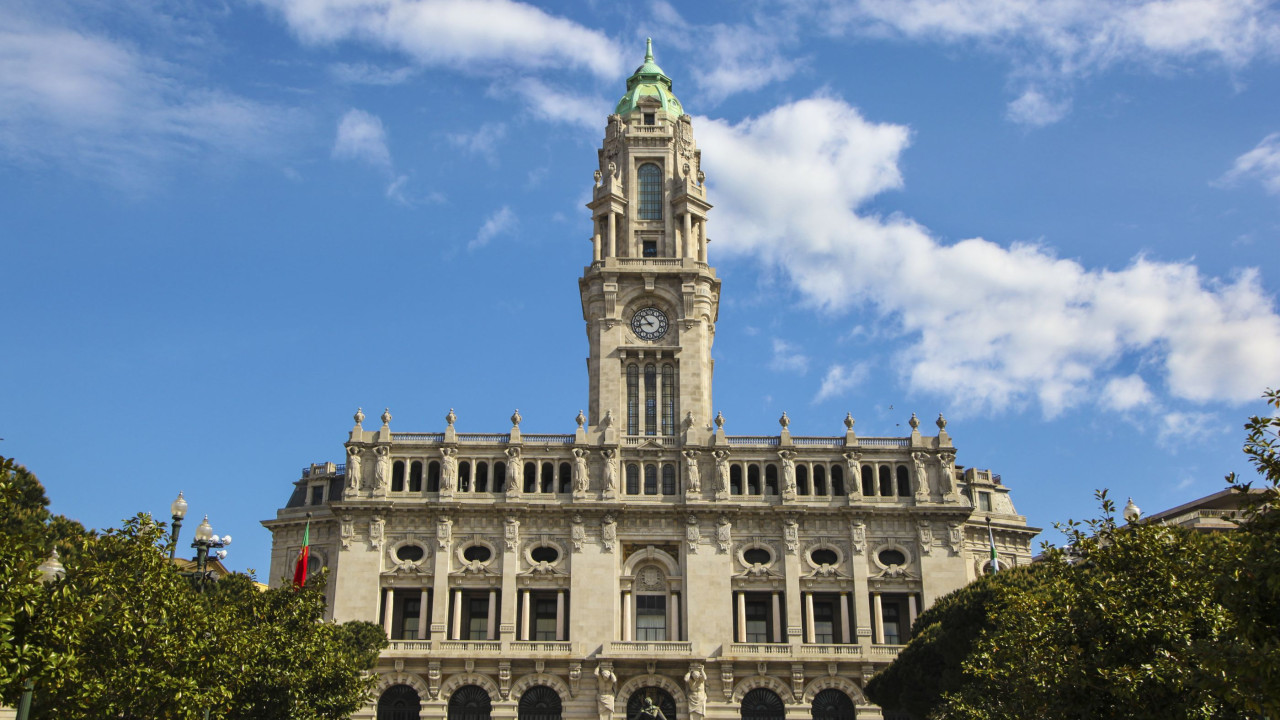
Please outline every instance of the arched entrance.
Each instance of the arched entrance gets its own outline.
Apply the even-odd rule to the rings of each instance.
[[[747,693],[743,698],[740,708],[742,720],[785,720],[785,709],[783,701],[775,692],[766,688],[756,688]]]
[[[628,701],[626,720],[646,720],[641,711],[646,706],[645,699],[652,699],[654,705],[658,707],[667,720],[676,720],[677,716],[676,704],[669,692],[657,687],[644,687],[633,692]]]
[[[492,706],[490,697],[487,691],[477,685],[466,685],[459,688],[451,695],[448,706],[448,720],[490,720]]]
[[[855,705],[848,695],[838,689],[830,688],[817,693],[812,703],[812,720],[854,720],[856,715]]]
[[[377,720],[420,720],[421,703],[419,695],[413,687],[401,683],[390,687],[381,695],[377,707]]]
[[[518,720],[561,720],[562,706],[562,701],[558,693],[549,687],[539,685],[530,688],[520,696],[518,708]]]

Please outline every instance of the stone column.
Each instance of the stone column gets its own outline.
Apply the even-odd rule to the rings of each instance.
[[[565,619],[564,615],[565,605],[565,591],[562,589],[557,591],[556,618],[556,641],[564,641],[567,639],[565,635]]]
[[[383,600],[383,621],[384,631],[388,638],[391,638],[394,610],[394,600],[395,592],[394,588],[386,588]]]
[[[692,256],[694,245],[692,235],[692,220],[690,212],[686,211],[683,216],[683,227],[682,244],[680,250],[680,258],[686,258]]]
[[[420,591],[420,603],[418,620],[417,639],[424,640],[428,638],[428,617],[429,593],[428,589],[424,587]]]
[[[872,594],[873,616],[873,626],[874,630],[873,643],[884,644],[885,640],[883,623],[882,602],[881,594],[878,592]]]
[[[913,626],[918,614],[918,610],[917,599],[915,593],[913,593],[908,596],[909,620],[908,627]]]
[[[673,593],[668,596],[670,601],[668,609],[669,620],[668,625],[670,629],[668,641],[678,641],[680,637],[679,602],[679,596]]]
[[[623,641],[628,641],[632,640],[633,625],[632,620],[632,593],[629,591],[624,591],[623,596],[623,628],[622,637]]]
[[[532,640],[530,633],[530,591],[527,589],[518,591],[521,596],[521,619],[520,632],[517,639],[527,641]]]
[[[608,230],[608,251],[610,257],[617,257],[616,232],[616,225],[615,214],[611,208],[607,216]]]
[[[745,593],[739,592],[737,596],[738,637],[737,642],[742,643],[746,643],[745,608]]]
[[[781,613],[780,593],[775,592],[771,593],[772,605],[772,641],[780,644],[783,640],[782,628],[783,620]]]
[[[841,628],[841,643],[848,644],[851,642],[851,636],[849,604],[850,595],[846,593],[841,593],[839,597],[840,606]]]
[[[457,640],[461,640],[461,616],[463,600],[462,597],[462,591],[459,589],[454,591],[453,596],[453,606],[451,634],[452,639]]]
[[[593,234],[592,238],[593,248],[593,261],[598,262],[602,259],[602,239],[599,230],[599,224],[598,220],[593,220]]]
[[[497,612],[497,602],[498,600],[497,591],[491,589],[489,596],[488,615],[487,620],[486,635],[488,640],[497,640],[496,628]]]
[[[805,607],[804,606],[806,630],[805,631],[805,642],[812,644],[816,642],[816,631],[814,625],[813,592],[808,593],[804,593],[804,597]]]

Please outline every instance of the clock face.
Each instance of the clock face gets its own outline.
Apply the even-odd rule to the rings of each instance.
[[[656,340],[661,338],[666,334],[668,327],[668,321],[666,315],[657,308],[649,307],[640,310],[634,315],[631,323],[633,331],[639,338],[646,340]]]

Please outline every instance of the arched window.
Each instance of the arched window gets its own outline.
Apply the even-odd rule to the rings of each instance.
[[[638,168],[639,200],[639,220],[659,220],[663,219],[662,208],[662,172],[658,165],[651,163],[645,163]]]
[[[653,464],[646,464],[644,467],[644,495],[658,495],[658,486],[657,467]]]
[[[638,495],[640,492],[640,470],[638,464],[628,464],[626,468],[626,494],[631,495]]]
[[[765,469],[765,478],[766,494],[771,495],[779,495],[778,476],[778,467],[774,464],[768,464]]]
[[[432,460],[428,463],[427,470],[427,492],[438,492],[440,480],[440,462]]]
[[[662,408],[662,434],[666,436],[675,435],[675,390],[674,369],[672,365],[667,364],[662,367],[662,384],[661,388]]]
[[[408,488],[410,492],[422,492],[422,465],[421,461],[413,461],[410,465]]]
[[[875,490],[874,469],[869,465],[863,465],[861,468],[861,476],[862,494],[865,496],[873,496],[876,494]]]
[[[828,494],[826,479],[826,470],[824,465],[815,465],[813,468],[813,491],[815,495],[824,496]]]
[[[550,493],[554,492],[554,465],[550,462],[544,462],[542,465],[542,471],[540,481],[540,491],[544,493]]]
[[[909,473],[907,467],[903,465],[898,465],[896,469],[896,474],[897,494],[902,497],[907,497],[911,495]]]
[[[833,465],[831,469],[831,495],[835,496],[846,495],[844,480],[844,470],[842,466],[838,465]],[[855,476],[850,481],[857,484],[858,480]]]
[[[795,469],[798,495],[810,495],[810,489],[808,467],[805,465],[797,465]]]
[[[772,691],[766,688],[757,688],[748,692],[744,697],[741,703],[740,709],[742,720],[783,720],[785,716],[785,707],[780,697]]]
[[[889,497],[894,494],[890,467],[882,464],[879,468],[879,495]]]
[[[492,704],[488,693],[483,688],[473,685],[466,685],[457,689],[450,698],[448,708],[448,720],[490,720],[491,716]]]
[[[393,463],[393,467],[391,487],[391,491],[396,492],[404,491],[405,470],[405,465],[404,461],[398,460]]]
[[[631,363],[627,368],[627,435],[639,435],[639,366]]]
[[[673,720],[677,717],[675,701],[670,694],[661,688],[653,687],[647,687],[636,690],[630,697],[627,704],[627,718],[645,717],[639,713],[646,707],[646,699],[661,710],[663,715],[669,720]]]
[[[571,486],[571,482],[572,468],[570,464],[566,462],[562,462],[559,467],[558,486],[558,493],[565,493],[570,492]]]
[[[670,496],[676,494],[676,477],[675,466],[671,464],[664,464],[662,467],[662,495]]]
[[[747,492],[750,495],[757,495],[761,494],[760,469],[758,465],[753,464],[748,466]]]
[[[561,720],[562,706],[562,701],[558,693],[550,687],[539,685],[535,685],[527,690],[521,695],[518,707],[518,720]]]
[[[506,475],[506,463],[503,461],[496,461],[493,466],[491,492],[500,492],[503,488],[503,481]],[[477,489],[483,491],[482,487]]]
[[[644,388],[645,392],[644,413],[644,434],[654,436],[657,432],[657,373],[655,364],[646,364],[644,372]]]
[[[523,471],[523,493],[532,493],[536,491],[537,487],[536,481],[537,473],[537,465],[533,462],[526,462]]]
[[[815,696],[811,707],[813,720],[855,720],[856,714],[856,709],[854,704],[847,694],[837,689],[830,688],[820,692]]]
[[[732,495],[739,495],[743,494],[742,469],[740,465],[735,464],[730,467],[730,490]]]
[[[469,461],[461,461],[459,465],[458,490],[465,492],[471,490],[471,465]]]
[[[409,685],[400,684],[391,686],[380,697],[377,706],[377,720],[420,720],[421,701],[417,691]]]

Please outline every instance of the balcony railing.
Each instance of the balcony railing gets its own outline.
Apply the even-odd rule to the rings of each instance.
[[[903,645],[870,645],[870,653],[871,657],[877,659],[887,659],[891,660],[897,657],[900,652],[907,646]]]
[[[523,653],[539,655],[558,654],[570,654],[574,652],[573,642],[537,641],[512,641],[508,643],[508,650],[513,653]]]
[[[473,654],[502,654],[502,641],[476,641],[442,640],[437,643],[440,651],[448,653]]]
[[[726,438],[729,445],[748,446],[778,446],[781,439],[777,436],[727,436]]]
[[[844,656],[859,657],[863,654],[861,646],[856,644],[807,644],[799,646],[799,655],[804,656]]]
[[[457,433],[458,442],[483,443],[508,443],[510,435],[506,433]]]
[[[798,446],[835,447],[844,447],[845,442],[843,437],[800,436],[795,436],[793,439],[794,444]]]
[[[611,641],[609,645],[609,654],[614,655],[661,655],[665,656],[678,655],[687,655],[692,653],[692,642],[660,641]]]
[[[731,656],[746,656],[751,655],[774,656],[791,656],[792,650],[790,644],[774,643],[733,643],[728,645],[725,654]]]
[[[873,448],[906,448],[910,446],[910,438],[858,438],[858,444],[860,447]]]
[[[392,438],[393,442],[411,443],[439,443],[444,441],[444,433],[425,433],[403,432],[392,433]]]
[[[573,444],[575,441],[575,436],[571,434],[523,434],[522,441],[527,444]]]

